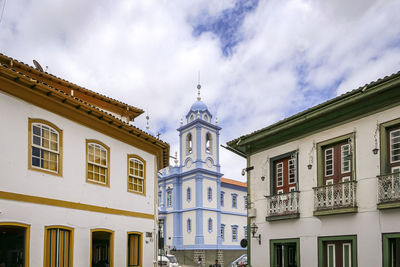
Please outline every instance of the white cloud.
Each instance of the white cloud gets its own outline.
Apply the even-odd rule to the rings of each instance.
[[[239,29],[243,41],[239,43],[230,57],[223,57],[218,36],[212,33],[204,33],[197,37],[193,36],[193,27],[197,20],[220,14],[224,9],[234,7],[235,0],[159,1],[85,1],[16,0],[7,2],[3,19],[0,25],[0,52],[29,64],[36,59],[52,73],[77,84],[149,111],[151,117],[150,124],[155,134],[162,126],[167,130],[160,137],[171,144],[171,154],[178,149],[178,135],[179,119],[185,116],[196,97],[197,72],[201,70],[202,97],[212,113],[219,118],[222,128],[220,144],[264,127],[305,108],[318,103],[333,95],[340,94],[400,69],[400,28],[393,25],[400,25],[400,2],[393,0],[320,1],[314,0],[292,1],[260,1],[256,10],[246,16],[243,27]],[[221,148],[221,158],[222,172],[229,178],[243,179],[239,172],[246,164],[244,160]],[[145,125],[145,116],[140,116],[135,123],[142,129]],[[339,88],[332,85],[339,82]]]

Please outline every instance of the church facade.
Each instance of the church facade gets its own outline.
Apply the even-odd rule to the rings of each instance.
[[[247,187],[246,183],[224,178],[220,170],[219,147],[219,137],[221,128],[216,123],[212,123],[212,115],[199,96],[186,115],[186,124],[181,121],[181,125],[178,129],[180,141],[180,160],[175,160],[175,166],[170,166],[161,170],[158,177],[159,181],[159,218],[164,220],[164,238],[165,246],[175,251],[178,257],[188,257],[197,261],[200,256],[204,264],[214,262],[216,258],[220,262],[229,261],[244,253],[244,249],[240,245],[240,241],[246,238],[247,212]]]

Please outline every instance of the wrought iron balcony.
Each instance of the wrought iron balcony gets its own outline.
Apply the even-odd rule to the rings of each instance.
[[[325,215],[339,213],[357,212],[356,195],[356,189],[357,181],[347,181],[345,182],[330,185],[326,185],[314,188],[314,215]]]
[[[386,175],[378,176],[378,208],[387,208],[400,207],[400,173],[394,173]]]
[[[270,196],[266,196],[267,200],[267,221],[284,219],[291,218],[299,218],[299,209],[298,211],[299,204],[299,191],[287,193],[285,194],[281,194]]]

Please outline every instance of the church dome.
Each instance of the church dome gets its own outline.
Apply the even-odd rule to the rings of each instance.
[[[196,112],[199,111],[204,111],[208,110],[208,109],[205,103],[199,100],[197,101],[191,106],[190,111]]]

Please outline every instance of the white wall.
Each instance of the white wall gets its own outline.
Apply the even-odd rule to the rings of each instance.
[[[111,208],[150,214],[154,214],[154,194],[155,156],[50,112],[0,92],[0,122],[2,126],[2,137],[0,141],[0,167],[2,171],[0,185],[2,191],[17,193]],[[126,264],[126,235],[127,231],[153,232],[154,226],[153,220],[61,208],[50,206],[11,201],[1,200],[1,208],[0,221],[10,221],[31,224],[31,266],[42,266],[43,254],[44,227],[51,225],[61,225],[75,228],[75,236],[74,259],[75,266],[88,266],[90,243],[90,229],[97,228],[105,228],[115,231],[115,266],[122,266]],[[62,177],[33,170],[28,169],[28,118],[42,119],[53,123],[63,131]],[[86,139],[96,139],[110,147],[110,187],[86,183]],[[146,196],[127,192],[127,154],[135,154],[146,160]],[[150,266],[154,255],[153,242],[144,243],[144,265]]]
[[[251,200],[255,205],[257,212],[257,216],[255,220],[259,227],[258,233],[262,234],[262,245],[259,247],[257,239],[251,239],[252,255],[252,266],[265,266],[265,261],[269,267],[269,239],[300,238],[301,266],[317,266],[317,236],[346,235],[357,235],[358,259],[358,266],[380,266],[382,261],[382,249],[381,234],[385,232],[400,232],[400,225],[397,220],[399,216],[399,210],[378,211],[376,207],[377,203],[377,180],[376,176],[380,174],[380,157],[372,153],[375,143],[374,136],[377,123],[382,123],[398,118],[400,113],[400,106],[335,127],[261,152],[250,156],[250,165],[255,167],[250,173]],[[356,169],[358,214],[335,215],[319,217],[313,216],[314,206],[314,193],[312,188],[317,186],[317,166],[316,149],[312,150],[313,142],[317,143],[355,132],[355,148],[356,156],[355,163]],[[270,222],[265,222],[267,201],[264,196],[270,194],[269,166],[268,159],[298,149],[298,164],[300,199],[300,219],[295,219]],[[311,150],[313,165],[312,169],[308,171],[309,155]],[[263,175],[267,177],[264,182],[259,178]]]

